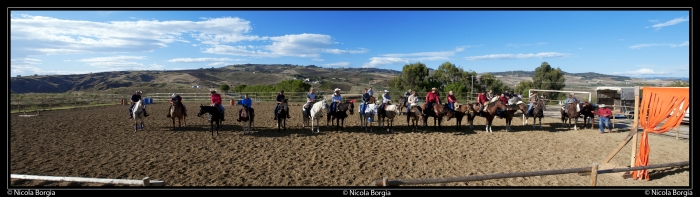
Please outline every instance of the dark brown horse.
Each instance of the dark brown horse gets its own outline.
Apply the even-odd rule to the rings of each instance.
[[[541,99],[534,102],[532,108],[532,114],[528,114],[528,105],[522,103],[519,107],[523,113],[523,125],[527,125],[528,124],[528,120],[531,116],[533,119],[533,123],[532,128],[535,129],[538,118],[539,120],[539,125],[541,130],[542,128],[542,119],[544,116],[544,110],[546,110],[546,104],[545,100]]]
[[[280,132],[280,129],[284,129],[282,130],[286,131],[286,121],[288,114],[289,116],[288,100],[286,97],[281,103],[277,104],[278,106],[277,117],[277,122],[278,132]]]
[[[433,104],[433,109],[431,110],[424,110],[425,116],[423,116],[423,122],[425,127],[427,127],[427,121],[428,117],[433,117],[434,121],[434,129],[436,124],[437,124],[437,130],[441,130],[441,122],[443,117],[447,117],[450,118],[454,115],[454,111],[446,106],[446,105]],[[424,109],[426,109],[428,103],[424,103],[422,107]]]
[[[344,130],[344,121],[348,116],[346,112],[349,111],[352,116],[354,113],[353,108],[354,110],[354,102],[343,102],[345,103],[340,103],[336,105],[337,110],[335,111],[329,112],[327,116],[327,122],[326,127],[328,127],[328,122],[332,123],[331,124],[331,128],[334,124],[336,127],[336,131],[340,130]],[[329,108],[328,106],[327,109]]]
[[[486,112],[482,113],[482,117],[483,115],[485,117],[487,121],[486,126],[486,131],[490,133],[492,133],[492,128],[491,130],[492,122],[493,120],[496,115],[498,110],[506,111],[507,107],[502,101],[498,100],[496,101],[491,103],[487,106],[486,107]]]
[[[405,113],[403,109],[407,107],[407,97],[401,96],[400,97],[398,101],[398,107],[397,105],[399,112],[397,115],[401,115],[401,113]]]
[[[459,105],[455,104],[454,116],[456,120],[456,130],[461,130],[462,120],[465,115],[468,116],[468,120],[470,124],[470,128],[473,128],[473,120],[476,113],[476,109],[475,111],[472,104],[465,104]],[[447,121],[448,121],[452,118],[448,117]]]
[[[574,130],[578,130],[576,125],[579,117],[579,112],[577,112],[576,106],[580,104],[577,101],[571,104],[570,104],[566,110],[562,109],[560,110],[562,117],[562,127],[564,127],[564,124],[567,124],[567,127],[570,131],[571,127],[571,120],[574,119]]]
[[[417,131],[419,122],[420,123],[422,123],[422,114],[420,109],[419,111],[420,106],[414,105],[412,106],[411,107],[410,112],[411,113],[407,114],[407,125],[412,126],[413,130],[413,131]],[[410,124],[413,123],[413,125]]]
[[[585,102],[584,102],[581,108],[580,114],[583,115],[584,120],[583,127],[584,129],[589,123],[591,124],[590,128],[593,129],[594,125],[594,115],[596,108],[591,104],[593,103]]]
[[[521,109],[520,105],[524,105],[522,104],[518,105],[514,104],[512,105],[506,105],[507,110],[503,111],[503,117],[505,118],[506,122],[506,131],[513,131],[510,126],[513,118],[516,111],[521,110]]]

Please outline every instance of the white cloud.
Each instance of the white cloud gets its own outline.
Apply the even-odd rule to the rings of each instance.
[[[531,54],[533,53],[527,54],[494,54],[479,56],[471,56],[465,58],[468,60],[485,60],[506,59],[514,59],[535,58],[557,58],[570,56],[570,54],[566,54],[554,52],[541,52],[543,53]]]
[[[682,47],[689,46],[689,41],[685,41],[685,42],[678,44],[640,44],[631,46],[628,48],[634,49],[638,49],[646,47],[662,46],[666,46],[674,48],[677,47]]]
[[[318,58],[312,58],[312,61],[326,61],[324,59]]]
[[[224,65],[227,63],[223,62],[214,62],[207,65],[210,66],[215,66]]]
[[[651,26],[651,27],[656,29],[657,30],[661,29],[662,27],[675,25],[680,23],[682,22],[689,21],[689,17],[687,16],[685,17],[679,17],[662,23],[658,23]],[[659,22],[656,20],[654,21],[650,20],[650,22]]]
[[[114,56],[110,57],[101,57],[82,59],[76,61],[86,63],[91,66],[105,68],[130,68],[134,69],[146,67],[142,64],[144,63],[134,62],[130,60],[143,60],[147,58],[144,56]]]
[[[661,72],[657,72],[651,69],[647,68],[642,68],[640,69],[631,71],[619,72],[614,72],[614,74],[618,74],[633,75],[666,75],[670,74],[670,73],[659,71]]]
[[[319,34],[306,34],[300,34],[260,38],[260,40],[268,40],[272,42],[272,44],[258,47],[249,45],[245,46],[238,46],[222,45],[215,42],[205,43],[212,45],[204,50],[205,53],[240,56],[263,57],[271,58],[285,56],[309,58],[315,61],[320,60],[321,53],[336,54],[356,54],[367,53],[366,49],[362,48],[355,50],[346,50],[334,48],[333,45],[338,44],[332,40],[331,36]]]
[[[348,67],[350,66],[350,62],[335,62],[337,63],[332,63],[326,64],[323,66],[330,67],[342,67],[340,68]]]
[[[203,42],[232,42],[257,39],[259,37],[244,35],[252,30],[249,22],[238,18],[225,17],[209,19],[201,21],[162,21],[152,20],[97,22],[59,19],[50,17],[24,15],[18,16],[13,15],[10,20],[11,34],[11,43],[21,42],[21,48],[13,47],[12,51],[21,50],[28,54],[58,54],[132,52],[137,51],[152,51],[159,48],[165,47],[174,42],[189,42],[182,36],[192,36]]]
[[[232,59],[228,58],[176,58],[174,59],[169,60],[166,62],[179,63],[193,63],[212,62],[217,62],[228,61],[232,61]]]
[[[365,63],[362,67],[365,68],[373,68],[382,65],[393,64],[398,63],[419,62],[426,61],[447,60],[451,59],[449,57],[454,55],[457,52],[459,52],[464,49],[464,45],[459,47],[456,47],[454,51],[448,51],[426,52],[422,52],[402,54],[388,54],[382,55],[378,57],[374,57],[370,58],[370,62]]]

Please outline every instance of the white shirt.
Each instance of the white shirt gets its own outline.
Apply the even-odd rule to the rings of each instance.
[[[412,95],[408,97],[408,101],[411,105],[415,105],[417,102],[418,97],[414,95]]]

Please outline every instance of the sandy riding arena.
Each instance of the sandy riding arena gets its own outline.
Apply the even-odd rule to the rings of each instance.
[[[121,105],[41,112],[41,116],[27,117],[11,114],[10,123],[10,174],[123,179],[141,179],[145,177],[165,181],[167,186],[366,186],[383,177],[395,179],[445,178],[478,175],[588,167],[594,162],[602,162],[628,135],[629,129],[611,133],[600,134],[598,130],[564,130],[558,117],[545,117],[542,129],[533,130],[531,126],[522,126],[521,118],[514,118],[512,126],[513,132],[505,132],[505,119],[494,118],[493,133],[485,133],[484,117],[476,117],[474,130],[470,129],[465,116],[462,131],[455,131],[455,120],[444,121],[442,130],[434,131],[432,118],[428,119],[430,127],[411,133],[404,115],[396,116],[392,133],[372,125],[375,132],[366,132],[359,127],[359,114],[355,113],[345,120],[345,132],[334,132],[335,128],[326,128],[326,117],[321,118],[321,133],[311,133],[310,127],[302,130],[301,103],[290,103],[290,117],[287,121],[287,131],[278,133],[272,103],[254,103],[256,118],[252,134],[242,134],[241,123],[235,121],[239,106],[227,106],[223,129],[218,136],[212,137],[205,117],[196,117],[200,103],[185,103],[188,113],[187,126],[172,129],[172,119],[165,117],[169,104],[157,103],[146,106],[150,117],[145,118],[145,130],[133,131],[133,120],[128,119],[128,105]],[[616,174],[600,174],[597,186],[690,186],[690,168],[686,166],[649,169],[650,181],[624,179]],[[553,175],[425,185],[418,186],[589,186],[591,177],[575,174]],[[677,140],[673,137],[650,134],[650,164],[655,164],[688,161],[690,157],[689,140]],[[55,182],[11,179],[10,186],[106,186],[101,184]],[[631,145],[627,144],[610,162],[626,166],[630,163]]]

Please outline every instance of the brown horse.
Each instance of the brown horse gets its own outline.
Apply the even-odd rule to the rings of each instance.
[[[437,130],[441,130],[441,122],[443,117],[448,117],[448,119],[454,116],[454,111],[446,106],[446,105],[433,104],[433,109],[431,110],[424,110],[425,116],[423,116],[423,122],[425,127],[427,127],[427,121],[428,117],[433,117],[434,121],[434,129],[436,124],[437,124]],[[424,109],[426,109],[428,103],[424,103],[422,107]]]
[[[405,113],[403,109],[407,107],[407,97],[401,96],[400,97],[398,101],[399,102],[397,107],[399,111],[397,115],[401,115],[401,113]]]
[[[413,130],[413,131],[417,131],[418,127],[417,127],[419,123],[422,123],[422,114],[420,109],[419,111],[420,106],[414,105],[415,106],[411,106],[410,112],[411,113],[407,114],[407,125],[412,126]],[[413,125],[410,124],[413,123]]]
[[[584,102],[582,108],[581,106],[581,110],[580,114],[583,115],[584,120],[583,127],[584,129],[589,123],[591,124],[590,128],[593,129],[594,125],[594,113],[596,109],[592,104],[593,103],[585,102]]]
[[[506,131],[513,131],[510,126],[513,118],[516,111],[521,110],[520,105],[524,105],[522,104],[518,105],[514,104],[510,105],[506,105],[507,110],[506,110],[502,112],[504,117],[506,121]]]
[[[472,104],[467,104],[459,105],[455,102],[455,107],[454,116],[456,120],[456,130],[461,130],[462,120],[462,119],[465,115],[468,116],[468,120],[470,124],[470,128],[473,128],[473,120],[476,113],[476,109],[475,111]],[[447,121],[448,121],[452,118],[448,117]]]
[[[186,115],[186,109],[183,108],[182,105],[180,105],[179,101],[175,101],[171,103],[172,107],[170,111],[170,116],[172,120],[173,126],[173,130],[175,127],[175,119],[178,119],[178,126],[181,127],[184,125],[186,126],[186,119],[185,121]]]
[[[579,102],[575,102],[571,104],[570,104],[566,110],[562,109],[560,109],[560,110],[562,117],[562,127],[564,127],[564,124],[567,124],[567,127],[570,131],[571,127],[571,119],[574,119],[574,130],[578,130],[576,125],[579,117],[579,112],[576,111],[577,105],[579,105]]]
[[[527,105],[523,103],[519,105],[520,110],[523,111],[523,125],[527,125],[528,123],[528,119],[531,117],[533,118],[533,123],[532,128],[535,129],[536,127],[537,120],[539,119],[539,125],[541,130],[542,128],[542,119],[544,116],[544,110],[546,110],[546,104],[545,100],[541,99],[534,102],[532,108],[533,111],[531,115],[527,112],[528,110],[528,105]]]
[[[484,117],[485,117],[487,121],[486,126],[486,131],[490,133],[492,133],[492,122],[497,113],[498,110],[506,111],[507,107],[502,101],[498,100],[496,101],[491,103],[487,106],[486,107],[486,112],[482,113]]]
[[[253,108],[248,108],[244,107],[240,109],[239,113],[240,113],[239,117],[243,125],[243,134],[250,133],[252,133],[251,127],[252,129],[254,126],[254,117],[255,117]],[[245,124],[248,123],[247,127],[246,128]]]

